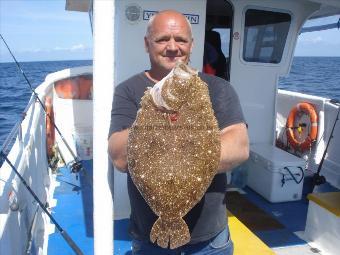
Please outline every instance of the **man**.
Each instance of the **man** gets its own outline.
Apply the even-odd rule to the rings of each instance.
[[[226,59],[222,51],[221,46],[221,40],[220,35],[218,32],[211,30],[207,30],[209,31],[205,31],[205,42],[204,46],[203,67],[203,71],[206,73],[212,74],[216,76],[220,77],[224,79],[229,80],[229,78],[227,74],[227,64]]]
[[[157,255],[168,254],[212,254],[221,254],[228,255],[233,253],[233,245],[229,235],[224,198],[226,187],[226,171],[231,169],[248,158],[249,151],[247,131],[237,95],[229,83],[217,77],[204,74],[199,76],[207,83],[215,115],[218,121],[221,132],[221,154],[218,172],[203,198],[184,218],[189,228],[191,236],[190,243],[174,250],[164,249],[150,242],[150,230],[157,217],[145,202],[128,174],[128,189],[131,207],[130,227],[129,231],[132,237],[133,254]],[[167,10],[158,13],[150,19],[144,40],[146,50],[149,55],[151,66],[150,70],[138,74],[123,82],[116,88],[113,102],[109,144],[109,152],[112,162],[118,170],[128,173],[127,164],[127,146],[128,130],[135,120],[141,98],[147,88],[152,86],[168,74],[178,61],[188,63],[193,46],[191,26],[185,16],[173,10]]]

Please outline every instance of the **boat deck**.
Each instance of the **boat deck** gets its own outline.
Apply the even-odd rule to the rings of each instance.
[[[305,193],[300,201],[276,203],[271,203],[267,201],[248,187],[241,190],[227,192],[227,207],[235,216],[269,247],[277,254],[283,255],[288,254],[292,255],[297,254],[321,254],[320,251],[309,246],[303,239],[303,233],[305,228],[308,205],[308,201]],[[92,194],[92,161],[84,161],[83,165],[87,172],[80,173],[78,178],[75,174],[71,174],[69,169],[65,167],[61,168],[57,176],[57,180],[61,184],[56,188],[54,197],[57,201],[56,207],[52,208],[52,213],[63,229],[65,229],[85,254],[94,254],[93,249],[93,224],[92,213],[93,209]],[[131,254],[131,240],[127,232],[128,224],[128,219],[116,220],[114,223],[114,255],[127,255]],[[48,249],[48,255],[61,254],[73,254],[72,250],[67,244],[59,233],[56,232],[50,235]],[[340,191],[327,184],[318,187],[318,192]],[[228,201],[228,197],[234,199],[236,194],[236,199]],[[238,204],[233,204],[236,200]],[[253,214],[248,212],[254,211]],[[245,255],[249,253],[241,253]]]
[[[92,178],[93,160],[83,161],[83,166],[86,171],[77,175],[71,173],[69,168],[65,167],[59,169],[56,180],[59,182],[59,186],[55,190],[54,197],[57,201],[56,207],[52,208],[52,213],[55,218],[61,227],[67,232],[80,248],[84,254],[93,254],[93,219],[92,215],[93,209],[93,199]],[[49,236],[48,255],[75,254],[65,241],[59,232],[57,231]]]

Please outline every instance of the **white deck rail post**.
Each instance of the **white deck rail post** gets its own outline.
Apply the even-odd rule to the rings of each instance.
[[[99,0],[94,0],[94,29],[93,33],[94,43],[93,59],[94,75],[93,100],[93,202],[94,206],[93,210],[94,230],[94,253],[98,255],[106,255],[113,254],[113,203],[108,181],[108,173],[109,169],[108,164],[107,144],[107,139],[110,121],[110,116],[114,86],[114,24],[115,4],[114,0],[107,1]]]

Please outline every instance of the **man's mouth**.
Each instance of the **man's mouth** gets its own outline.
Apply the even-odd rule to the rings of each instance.
[[[172,60],[176,60],[182,57],[180,56],[165,56],[165,58]]]

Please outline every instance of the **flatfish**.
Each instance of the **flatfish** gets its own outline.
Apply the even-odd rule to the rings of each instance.
[[[158,218],[152,227],[150,234],[150,240],[157,243],[160,247],[174,249],[191,241],[188,227],[183,218],[200,200],[209,186],[218,168],[220,157],[220,135],[218,125],[211,105],[207,84],[202,81],[195,70],[182,63],[178,63],[174,69],[162,80],[146,91],[141,101],[141,107],[137,114],[136,120],[129,131],[128,142],[128,167],[132,180],[145,200]]]

